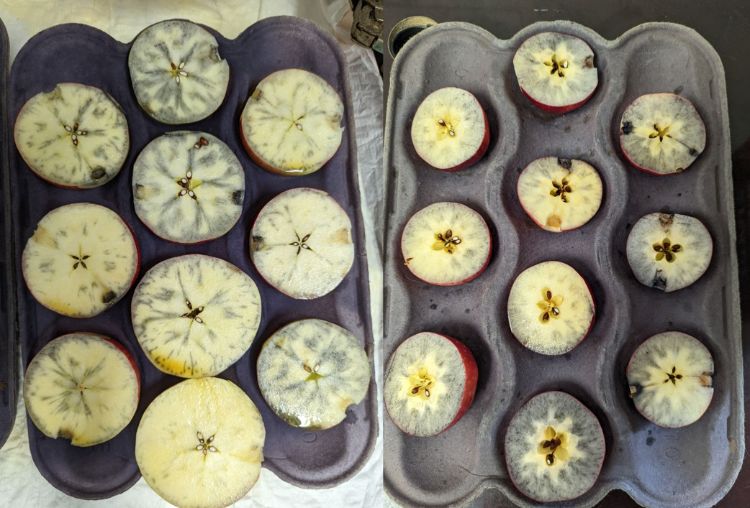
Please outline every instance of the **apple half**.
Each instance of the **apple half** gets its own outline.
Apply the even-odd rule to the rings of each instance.
[[[126,294],[137,277],[140,261],[136,241],[129,227],[117,213],[101,205],[90,203],[74,203],[57,208],[49,212],[39,221],[33,234],[26,243],[22,257],[22,273],[29,291],[41,305],[59,314],[79,318],[94,317],[114,305]]]
[[[50,341],[32,359],[26,371],[23,385],[24,399],[28,415],[36,427],[47,437],[69,439],[73,446],[86,447],[103,443],[115,437],[130,423],[136,411],[139,399],[140,375],[134,360],[122,346],[107,337],[91,333],[78,332],[64,335]]]
[[[120,106],[110,95],[98,88],[76,83],[59,83],[50,92],[42,92],[30,98],[19,111],[14,128],[14,140],[19,153],[29,168],[41,178],[57,186],[84,189],[98,187],[110,181],[119,173],[127,157],[130,144],[127,120]]]

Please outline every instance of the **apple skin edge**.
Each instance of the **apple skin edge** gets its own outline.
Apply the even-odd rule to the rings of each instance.
[[[125,355],[133,370],[135,374],[138,385],[139,398],[140,398],[141,384],[141,373],[139,368],[134,357],[130,353],[121,343],[116,340],[106,336],[101,335],[100,337],[104,339],[110,343],[114,346],[121,352]]]
[[[573,104],[562,106],[551,106],[540,102],[533,98],[527,91],[522,88],[520,88],[524,96],[533,104],[538,108],[544,111],[554,114],[562,114],[570,112],[579,108],[589,101],[594,94],[596,90],[592,91],[589,95],[579,102]]]
[[[667,177],[681,174],[689,168],[685,168],[681,171],[677,171],[670,173],[660,173],[648,168],[641,166],[633,161],[630,157],[627,152],[622,145],[622,140],[623,134],[620,134],[619,140],[619,147],[621,152],[623,156],[630,165],[636,169],[640,171],[649,175],[660,177]]]

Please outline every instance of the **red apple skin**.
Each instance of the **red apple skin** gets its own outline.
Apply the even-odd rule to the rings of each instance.
[[[525,90],[521,88],[523,95],[527,97],[531,103],[540,109],[555,114],[563,114],[577,109],[584,105],[592,97],[596,90],[592,91],[586,98],[576,103],[563,106],[551,106],[540,102],[536,100]]]
[[[679,171],[671,173],[659,173],[651,169],[646,168],[639,165],[632,160],[622,146],[622,133],[620,136],[620,149],[624,157],[630,165],[639,170],[647,174],[660,177],[667,177],[681,174],[688,168],[684,168],[683,171]]]
[[[119,342],[109,337],[92,333],[91,335],[97,336],[102,338],[116,347],[120,351],[125,355],[131,366],[136,376],[138,387],[139,394],[140,394],[141,384],[141,375],[139,367],[137,365],[135,360],[128,350]]]

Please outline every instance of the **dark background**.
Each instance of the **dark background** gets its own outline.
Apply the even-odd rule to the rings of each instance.
[[[394,24],[404,17],[418,15],[430,17],[438,22],[455,21],[471,22],[488,30],[500,39],[508,39],[525,26],[537,21],[563,19],[571,20],[592,28],[607,39],[613,39],[640,23],[650,21],[668,21],[683,24],[695,29],[714,46],[721,57],[725,69],[728,93],[737,229],[737,245],[739,265],[741,302],[750,302],[750,258],[747,254],[750,237],[750,209],[745,202],[747,191],[750,191],[750,0],[569,0],[565,1],[511,0],[384,0],[385,22],[383,36],[385,41]],[[750,506],[750,462],[746,459],[737,481],[730,492],[717,506],[724,508]],[[750,310],[743,307],[742,311],[745,401],[746,411],[750,384]],[[638,506],[622,491],[613,491],[598,505],[604,507],[627,507]],[[389,75],[392,59],[386,50],[383,68],[386,95],[388,91]],[[489,491],[478,500],[477,506],[497,506],[498,501]],[[750,443],[746,418],[745,430],[746,442]]]

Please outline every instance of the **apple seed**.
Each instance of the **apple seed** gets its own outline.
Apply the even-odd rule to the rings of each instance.
[[[550,75],[554,75],[556,73],[561,78],[565,77],[565,72],[563,71],[569,67],[569,63],[566,59],[562,59],[558,61],[557,56],[553,54],[550,61],[545,61],[544,65],[551,67]]]
[[[409,381],[412,386],[410,392],[410,396],[418,396],[425,400],[430,397],[430,390],[434,382],[434,380],[425,367],[420,367],[417,372],[409,376]]]
[[[455,246],[459,245],[462,241],[458,235],[454,235],[451,229],[447,229],[445,233],[438,233],[434,236],[437,240],[433,243],[433,250],[444,250],[452,255],[456,248]]]
[[[537,303],[537,306],[543,311],[539,318],[542,323],[548,323],[551,317],[557,319],[560,315],[560,308],[559,308],[563,301],[563,297],[560,295],[553,295],[550,289],[544,289],[542,292],[543,300]]]
[[[201,451],[205,457],[210,452],[220,452],[216,447],[212,445],[212,444],[216,435],[212,435],[206,439],[200,431],[198,431],[197,436],[199,444],[195,448],[196,451]]]

